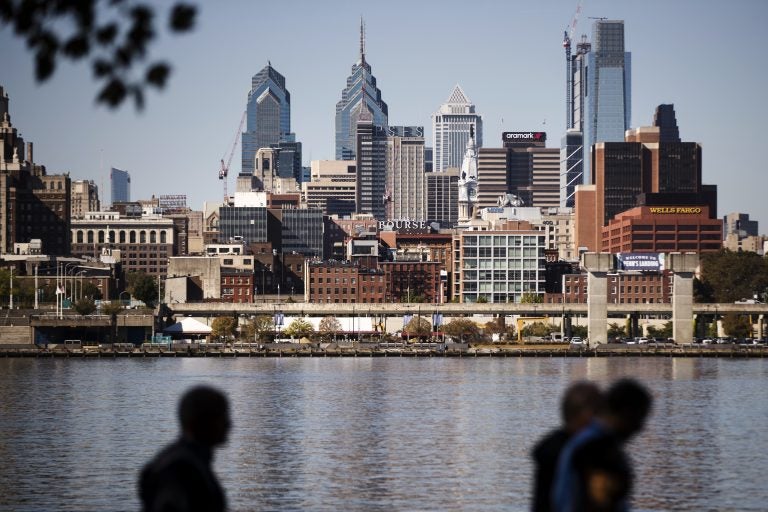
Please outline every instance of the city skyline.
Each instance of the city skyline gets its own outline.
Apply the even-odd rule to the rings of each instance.
[[[12,122],[35,147],[36,162],[46,165],[49,173],[70,172],[74,179],[94,179],[104,200],[111,167],[131,169],[133,197],[186,193],[193,208],[220,198],[219,160],[228,153],[242,112],[250,78],[271,61],[291,85],[292,130],[303,144],[304,161],[334,158],[334,110],[340,90],[359,51],[359,19],[362,14],[366,27],[366,59],[372,63],[383,97],[389,105],[389,125],[425,125],[427,146],[433,146],[430,116],[456,83],[460,83],[484,118],[484,147],[501,147],[501,131],[539,130],[548,132],[549,147],[556,147],[565,130],[563,106],[565,97],[563,30],[571,21],[577,2],[559,2],[543,5],[483,3],[473,7],[471,39],[445,36],[467,23],[448,15],[462,4],[448,2],[436,7],[394,2],[393,7],[334,2],[320,6],[295,2],[303,8],[299,18],[292,9],[235,2],[221,6],[201,5],[199,23],[189,36],[177,37],[160,36],[151,54],[173,63],[173,76],[163,93],[150,95],[145,111],[137,115],[129,104],[114,113],[92,105],[96,89],[85,66],[62,65],[49,83],[37,87],[33,82],[33,58],[7,28],[0,31],[2,83],[11,98]],[[740,1],[737,8],[725,9],[719,3],[684,1],[665,6],[661,11],[650,6],[586,1],[574,35],[591,34],[591,16],[625,20],[626,47],[632,51],[632,127],[651,125],[657,104],[674,103],[682,140],[702,143],[704,181],[719,185],[719,217],[736,210],[768,223],[768,206],[762,197],[760,171],[765,167],[757,141],[768,107],[760,86],[768,73],[759,66],[748,66],[761,58],[760,29],[768,19],[768,4]],[[254,34],[243,28],[257,16],[274,20]],[[236,157],[230,170],[230,191],[241,165]],[[409,6],[407,17],[396,7]]]

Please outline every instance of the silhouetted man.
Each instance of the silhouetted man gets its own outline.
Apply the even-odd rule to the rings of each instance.
[[[606,393],[604,408],[591,423],[569,441],[563,449],[558,465],[554,486],[552,509],[557,512],[604,511],[627,511],[632,486],[632,473],[630,463],[622,447],[630,438],[641,430],[652,405],[652,398],[643,386],[631,379],[622,379],[613,384]]]
[[[186,512],[197,511],[216,512],[226,510],[225,495],[211,467],[214,447],[225,442],[231,425],[228,402],[225,396],[217,390],[206,386],[199,386],[188,390],[181,399],[178,410],[181,432],[179,439],[162,450],[143,468],[140,475],[139,492],[144,512]]]
[[[552,431],[539,441],[533,449],[532,454],[535,464],[534,490],[532,508],[533,512],[546,512],[550,511],[552,488],[559,456],[567,441],[591,422],[601,403],[602,395],[598,387],[590,382],[583,381],[574,383],[566,390],[561,403],[561,414],[563,423],[561,427]]]

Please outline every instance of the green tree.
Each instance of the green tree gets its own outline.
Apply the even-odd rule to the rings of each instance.
[[[96,311],[97,308],[94,301],[90,299],[85,298],[80,300],[75,303],[73,307],[77,313],[83,316],[91,314]]]
[[[542,337],[547,336],[551,333],[559,330],[555,325],[551,324],[546,324],[543,322],[534,322],[523,327],[522,331],[522,335],[525,337],[531,336],[538,337]]]
[[[294,338],[311,337],[314,333],[314,328],[310,322],[302,318],[296,318],[283,331],[285,334]]]
[[[320,334],[323,340],[327,341],[333,338],[336,334],[342,330],[341,324],[337,318],[329,315],[324,317],[320,322],[318,331]]]
[[[479,341],[482,338],[479,327],[475,322],[467,318],[454,318],[444,326],[444,330],[445,334],[459,340],[470,343]]]
[[[672,321],[668,321],[660,328],[653,326],[649,326],[647,330],[649,337],[658,338],[672,338],[673,330],[673,325]]]
[[[484,296],[479,296],[476,302],[479,303],[487,303],[488,301],[488,299]]]
[[[695,288],[697,300],[701,299],[724,303],[737,301],[743,298],[752,298],[755,293],[762,293],[768,286],[768,259],[752,252],[733,252],[725,249],[715,253],[706,253],[701,256],[701,282]]]
[[[219,316],[213,320],[211,327],[212,329],[211,336],[213,340],[217,340],[222,337],[227,340],[235,336],[237,324],[236,319],[230,316]]]
[[[572,337],[580,337],[584,339],[587,338],[588,333],[588,329],[586,326],[576,325],[572,325]]]
[[[88,282],[83,283],[83,287],[81,292],[81,296],[85,298],[85,297],[90,298],[94,300],[98,300],[102,299],[102,294],[100,289],[92,282],[88,281]]]
[[[403,330],[409,337],[413,336],[418,337],[428,336],[431,332],[431,324],[425,317],[416,315],[412,318],[404,328]]]
[[[144,65],[150,44],[156,36],[155,8],[152,4],[133,0],[121,0],[101,1],[97,0],[57,1],[2,0],[0,4],[0,25],[11,26],[16,36],[26,41],[27,47],[35,54],[35,77],[38,82],[46,82],[54,73],[57,63],[63,60],[77,61],[89,59],[93,78],[102,86],[95,100],[112,108],[119,106],[128,97],[132,97],[138,111],[143,109],[145,90],[148,86],[163,88],[170,73],[170,64],[159,60]],[[185,33],[195,25],[196,6],[180,2],[171,6],[168,15],[168,27],[171,33]]]
[[[728,335],[739,338],[747,337],[752,335],[752,323],[748,315],[727,314],[722,319],[724,332]]]
[[[127,273],[126,277],[128,290],[133,297],[145,303],[150,308],[154,306],[158,296],[158,290],[155,278],[141,271]]]
[[[101,312],[106,315],[116,315],[120,313],[124,310],[123,305],[118,301],[112,301],[108,302],[101,302]]]
[[[617,338],[626,337],[626,331],[624,326],[620,326],[615,322],[609,324],[608,331],[608,338]]]
[[[521,297],[521,303],[526,303],[530,304],[537,303],[543,303],[543,296],[534,292],[524,292]]]
[[[262,341],[267,341],[270,337],[274,330],[273,318],[268,315],[259,315],[249,321],[243,330],[244,335],[249,341],[253,341],[257,340]]]

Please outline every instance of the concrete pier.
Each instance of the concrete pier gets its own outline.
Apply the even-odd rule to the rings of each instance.
[[[681,343],[688,343],[694,338],[693,311],[693,281],[694,273],[699,264],[699,255],[694,253],[669,253],[668,258],[668,269],[673,272],[672,310],[673,318],[673,339]]]
[[[607,297],[608,293],[607,273],[613,269],[613,258],[612,254],[594,253],[584,253],[581,259],[581,265],[588,272],[587,280],[588,294],[587,298],[588,316],[588,337],[590,344],[596,345],[608,343],[608,313]]]

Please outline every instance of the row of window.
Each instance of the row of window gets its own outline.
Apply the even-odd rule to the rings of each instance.
[[[137,238],[137,232],[132,230],[126,233],[126,230],[120,230],[117,239],[116,236],[117,232],[113,230],[109,230],[109,241],[112,243],[158,243],[158,232],[154,230],[148,231],[140,231]],[[94,237],[94,230],[88,230],[84,234],[84,230],[77,230],[75,237],[76,243],[97,243],[102,244],[106,243],[106,232],[100,229]],[[159,243],[163,244],[167,243],[167,231],[159,231]]]

